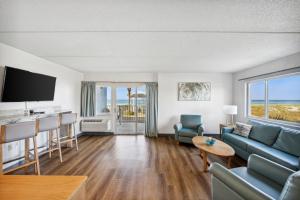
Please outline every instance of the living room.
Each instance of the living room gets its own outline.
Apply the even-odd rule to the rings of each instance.
[[[216,199],[300,199],[300,181],[300,28],[299,1],[200,1],[110,1],[33,1],[0,1],[0,90],[1,95],[0,110],[1,133],[0,148],[0,199]]]

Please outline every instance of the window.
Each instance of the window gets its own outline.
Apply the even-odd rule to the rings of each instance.
[[[111,87],[109,86],[97,86],[96,89],[96,114],[98,115],[102,113],[107,113],[111,112]]]
[[[258,82],[249,83],[249,101],[250,105],[249,109],[250,109],[249,115],[255,117],[264,117],[265,115],[265,81],[256,81]]]
[[[250,81],[248,84],[248,116],[251,117],[262,118],[272,120],[278,120],[288,122],[300,123],[300,74],[295,74],[291,75],[287,75],[276,77],[255,81]]]

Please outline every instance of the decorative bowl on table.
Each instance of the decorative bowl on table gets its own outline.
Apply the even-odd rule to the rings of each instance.
[[[215,144],[216,140],[210,137],[206,140],[206,145],[211,146]]]

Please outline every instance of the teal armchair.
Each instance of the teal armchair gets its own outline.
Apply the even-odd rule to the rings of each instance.
[[[201,115],[181,115],[180,118],[180,123],[175,124],[174,126],[175,134],[175,138],[178,142],[191,143],[192,143],[192,139],[193,137],[203,135],[203,129],[202,124]]]
[[[300,171],[294,171],[267,159],[254,154],[251,154],[248,160],[248,166],[230,169],[230,170],[217,163],[213,163],[210,168],[211,175],[212,193],[213,200],[297,200],[300,196]]]

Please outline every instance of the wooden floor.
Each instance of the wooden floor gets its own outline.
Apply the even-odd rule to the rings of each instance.
[[[88,199],[92,200],[97,199],[120,199],[124,200],[145,199],[170,199],[174,200],[179,199],[185,199],[189,200],[198,199],[211,199],[210,189],[210,174],[202,172],[202,162],[197,149],[191,145],[177,145],[173,138],[169,137],[160,137],[156,139],[147,138],[141,136],[82,136],[79,140],[79,153],[74,149],[67,148],[63,149],[63,158],[64,162],[61,165],[56,152],[50,160],[46,155],[40,157],[41,167],[41,173],[44,175],[88,175],[87,189]]]

